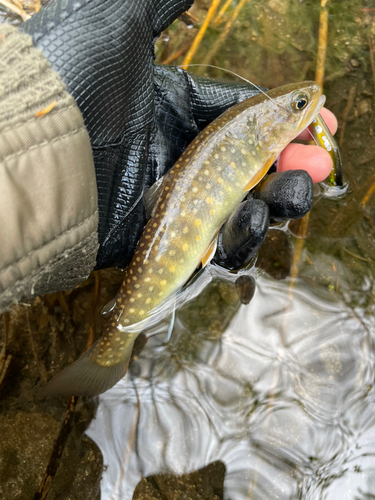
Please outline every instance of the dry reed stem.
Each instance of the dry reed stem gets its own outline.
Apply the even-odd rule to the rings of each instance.
[[[54,478],[58,469],[65,446],[73,425],[73,419],[78,398],[73,396],[69,398],[65,414],[65,417],[56,440],[55,441],[48,465],[39,487],[38,491],[34,496],[34,500],[45,500],[47,497]]]
[[[100,297],[100,291],[101,285],[100,274],[98,271],[94,271],[93,274],[95,282],[95,286],[93,295],[92,299],[91,312],[91,316],[88,327],[88,336],[86,344],[86,351],[93,345],[96,328],[96,316],[95,316]]]
[[[12,355],[8,354],[7,356],[7,349],[9,338],[10,316],[9,312],[5,312],[3,315],[4,327],[4,343],[2,348],[0,352],[0,388],[4,380],[12,358]]]
[[[0,4],[7,8],[21,17],[23,21],[27,20],[28,19],[32,17],[27,13],[24,10],[24,9],[17,7],[13,2],[6,0],[0,0]]]
[[[325,63],[327,46],[328,26],[328,8],[327,6],[328,0],[321,0],[320,14],[319,25],[319,34],[318,45],[317,58],[315,80],[323,87],[324,74],[325,70]]]
[[[220,10],[213,22],[213,26],[217,26],[223,22],[222,18],[225,13],[232,2],[234,0],[227,0],[224,5]]]
[[[185,46],[185,47],[175,52],[168,57],[163,61],[162,60],[162,64],[167,65],[171,64],[171,63],[179,57],[183,55],[188,50],[189,46]]]
[[[16,7],[17,7],[21,10],[24,10],[24,6],[23,5],[20,1],[21,0],[11,0],[14,5],[15,3]]]
[[[375,183],[372,183],[370,187],[362,199],[360,203],[361,208],[364,208],[367,203],[373,194],[375,190]]]
[[[321,0],[320,16],[319,21],[319,33],[318,44],[317,61],[315,79],[323,88],[325,66],[325,62],[327,47],[328,23],[328,0]],[[291,281],[289,289],[290,294],[298,274],[298,267],[303,251],[304,243],[304,239],[307,235],[309,218],[310,213],[307,213],[300,222],[300,230],[301,238],[297,239],[296,242],[292,260],[291,273],[290,275]]]
[[[180,66],[184,69],[188,69],[187,68],[191,61],[201,42],[209,24],[215,14],[217,9],[219,6],[221,0],[212,0],[211,4],[208,10],[206,17],[195,38],[186,56],[182,65]]]
[[[370,134],[372,137],[373,133],[373,125],[375,114],[375,58],[374,54],[375,50],[374,41],[371,35],[370,33],[368,37],[369,53],[370,63],[372,74],[374,91],[373,89],[373,105],[372,118],[373,118],[370,123]]]
[[[240,1],[234,11],[231,18],[227,22],[222,32],[219,37],[216,41],[212,46],[207,55],[204,59],[202,63],[202,67],[197,71],[198,75],[204,71],[204,66],[210,63],[213,58],[218,50],[226,39],[231,29],[241,10],[246,2],[250,2],[252,0],[240,0]]]
[[[26,311],[26,327],[28,334],[30,344],[31,348],[37,368],[39,372],[41,380],[45,383],[46,383],[48,379],[48,375],[47,370],[43,362],[39,359],[37,349],[36,343],[35,343],[32,330],[30,320],[29,313],[30,312]]]
[[[282,350],[285,345],[288,313],[291,308],[293,294],[293,290],[299,271],[299,265],[303,253],[304,245],[304,239],[308,233],[309,213],[301,219],[299,230],[301,237],[296,240],[292,260],[290,276],[291,280],[288,289],[288,293],[283,323],[280,329],[280,345],[279,349]],[[324,70],[324,65],[327,46],[328,20],[328,11],[327,6],[328,0],[321,0],[321,7],[319,29],[318,56],[317,60],[316,75],[315,79],[323,88]],[[270,392],[269,401],[267,407],[270,411],[275,400],[275,390],[279,376],[277,367],[273,373],[273,380]],[[256,484],[259,480],[259,474],[257,473],[253,480],[250,482],[247,494],[249,500],[253,500]],[[265,418],[263,425],[264,429],[268,429],[270,422],[271,410],[268,414]]]

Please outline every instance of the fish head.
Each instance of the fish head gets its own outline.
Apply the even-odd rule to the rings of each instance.
[[[298,136],[315,118],[319,113],[325,102],[325,97],[322,93],[322,88],[317,82],[311,81],[307,81],[283,86],[267,92],[267,96],[263,96],[262,103],[257,104],[260,109],[263,105],[263,110],[256,112],[256,134],[263,150],[278,155],[286,145]]]

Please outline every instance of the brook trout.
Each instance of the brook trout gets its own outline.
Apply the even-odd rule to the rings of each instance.
[[[200,263],[204,264],[211,259],[217,235],[222,225],[243,199],[248,191],[260,181],[284,147],[298,135],[317,116],[325,101],[321,88],[315,81],[284,86],[253,97],[238,104],[228,110],[203,130],[188,147],[170,171],[165,175],[160,184],[158,201],[141,237],[116,300],[116,304],[103,335],[83,356],[52,379],[45,392],[53,394],[79,395],[84,394],[93,395],[100,394],[114,385],[125,373],[135,339],[151,318],[161,316],[161,307],[166,301],[180,290]]]

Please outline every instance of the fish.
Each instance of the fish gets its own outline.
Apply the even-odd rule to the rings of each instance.
[[[75,362],[56,375],[46,386],[44,394],[63,395],[97,395],[112,387],[126,372],[135,339],[152,320],[160,321],[165,314],[163,307],[168,300],[173,302],[178,292],[200,265],[205,266],[213,256],[218,234],[221,227],[251,189],[263,178],[282,150],[306,128],[317,116],[325,101],[320,85],[313,81],[284,85],[243,101],[230,108],[205,128],[191,143],[168,173],[158,182],[150,197],[157,199],[137,246],[116,299],[116,303],[102,335],[96,343]]]

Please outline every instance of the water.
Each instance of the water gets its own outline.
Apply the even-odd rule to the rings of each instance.
[[[177,317],[177,329],[169,346],[163,346],[156,340],[142,351],[131,373],[111,390],[101,396],[97,415],[86,432],[100,447],[107,468],[102,479],[102,499],[131,499],[135,488],[142,476],[171,473],[179,475],[191,472],[219,460],[226,465],[224,498],[237,499],[362,498],[374,491],[375,429],[372,338],[359,317],[334,293],[328,301],[316,296],[301,282],[290,295],[287,282],[278,282],[261,275],[257,280],[257,292],[249,305],[229,304],[227,313],[232,319],[222,335],[214,340],[209,325],[204,324],[194,332],[194,339],[182,312]],[[183,351],[176,351],[175,345],[189,341],[186,358]],[[217,294],[218,282],[210,286]]]
[[[102,500],[153,499],[268,500],[368,500],[375,497],[375,430],[374,351],[375,196],[370,189],[375,185],[374,86],[368,39],[375,38],[375,15],[373,1],[331,0],[325,89],[328,107],[338,115],[341,151],[348,188],[339,200],[317,189],[299,264],[297,281],[290,280],[290,267],[297,242],[298,226],[297,222],[273,230],[255,261],[241,273],[256,276],[256,292],[250,304],[242,304],[235,287],[236,275],[212,266],[204,274],[207,286],[178,312],[171,341],[163,344],[169,326],[166,320],[132,362],[126,377],[96,401],[80,401],[76,407],[73,425],[48,499],[98,498],[100,488]],[[100,335],[101,321],[93,313],[97,301],[93,278],[72,293],[45,297],[11,312],[9,350],[13,357],[0,396],[0,494],[5,498],[32,498],[45,472],[64,415],[66,401],[41,401],[37,392],[52,372],[77,358],[84,349],[91,330]],[[254,0],[245,5],[228,39],[211,62],[235,71],[261,85],[277,85],[314,76],[319,2],[310,0]],[[167,32],[156,50],[160,62],[184,46],[197,31],[177,20]],[[94,278],[101,283],[100,303],[105,303],[113,294],[113,285],[121,280],[121,274],[104,272]],[[222,25],[210,28],[193,62],[201,63],[222,30]],[[198,1],[192,13],[202,20],[204,4]],[[354,88],[353,107],[346,112],[347,98]],[[85,435],[97,444],[104,459],[101,485],[101,453]],[[223,73],[207,69],[207,74],[226,77]],[[173,63],[182,64],[183,55]]]

